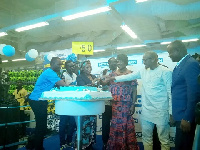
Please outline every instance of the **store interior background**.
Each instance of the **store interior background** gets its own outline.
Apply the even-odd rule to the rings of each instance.
[[[170,42],[176,40],[180,40],[199,39],[192,42],[185,42],[190,54],[193,55],[196,53],[200,54],[200,0],[151,0],[136,3],[136,0],[50,0],[41,0],[43,1],[36,0],[32,1],[22,0],[1,0],[0,5],[0,32],[6,32],[8,35],[0,37],[0,44],[12,45],[15,49],[15,55],[11,57],[0,55],[2,71],[13,70],[27,70],[44,69],[43,56],[49,53],[62,54],[63,58],[72,52],[72,42],[78,41],[81,42],[94,42],[94,50],[105,50],[103,51],[96,52],[91,56],[78,55],[77,58],[81,61],[86,59],[90,59],[93,65],[93,73],[98,74],[108,66],[105,64],[110,57],[115,57],[119,54],[123,53],[128,55],[129,59],[138,62],[135,64],[131,64],[130,68],[136,70],[143,66],[141,58],[144,52],[151,50],[158,52],[160,63],[169,66],[170,69],[173,69],[174,65],[171,61],[166,51],[167,44],[160,44],[163,42]],[[110,11],[72,20],[65,21],[61,18],[64,16],[98,8],[105,6],[110,6],[111,10]],[[45,21],[50,25],[21,32],[15,32],[16,28],[40,22]],[[30,62],[25,60],[19,61],[12,61],[12,60],[25,58],[25,54],[31,49],[36,49],[39,54],[35,61]],[[123,24],[128,25],[137,36],[137,38],[131,38],[120,26]],[[137,46],[130,48],[118,49],[118,47],[125,47],[127,46]],[[137,110],[139,113],[140,109],[138,106]],[[138,47],[138,45],[143,45],[142,47]]]

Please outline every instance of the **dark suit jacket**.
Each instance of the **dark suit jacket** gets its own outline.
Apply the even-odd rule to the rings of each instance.
[[[182,61],[174,70],[172,76],[172,111],[173,117],[175,121],[180,121],[183,119],[191,122],[194,121],[194,114],[195,106],[199,98],[198,98],[200,94],[200,87],[197,81],[198,75],[200,74],[200,70],[199,63],[193,58],[189,55],[182,60]]]
[[[82,86],[90,84],[92,84],[92,82],[84,73],[80,73],[82,74],[78,75],[76,79],[77,83],[78,86]],[[93,79],[97,77],[93,75],[92,76],[91,74],[92,78]]]

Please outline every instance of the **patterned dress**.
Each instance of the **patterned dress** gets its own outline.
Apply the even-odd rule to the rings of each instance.
[[[97,119],[96,115],[92,115],[88,116],[83,116],[82,119],[83,119],[82,121],[83,125],[82,132],[82,149],[86,150],[91,148],[89,147],[91,147],[93,143],[96,143],[96,123]],[[76,79],[78,87],[79,86],[84,86],[92,83],[92,81],[83,73],[81,73]],[[91,75],[92,79],[95,79],[96,77],[97,76]]]
[[[137,81],[135,80],[133,81],[122,82],[114,83],[116,82],[111,83],[110,89],[114,100],[112,106],[112,117],[110,130],[109,139],[107,145],[107,150],[139,150],[139,146],[137,144],[134,122],[132,115],[130,115],[130,108],[132,104],[132,96],[133,86],[137,86]],[[116,72],[115,73],[110,76],[114,76],[122,75]],[[126,74],[127,74],[131,72],[127,72]]]

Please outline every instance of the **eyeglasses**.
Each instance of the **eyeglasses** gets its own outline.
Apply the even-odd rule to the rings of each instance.
[[[142,59],[142,61],[146,61],[150,59],[153,59],[151,58],[145,58],[147,59]]]

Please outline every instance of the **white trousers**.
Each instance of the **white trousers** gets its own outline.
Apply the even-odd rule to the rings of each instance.
[[[153,132],[154,126],[155,124],[151,122],[144,120],[142,120],[142,139],[144,147],[144,150],[153,150]],[[160,141],[161,145],[161,150],[170,150],[169,140],[170,128],[169,124],[165,124],[167,125],[156,125],[157,129],[158,137]]]

